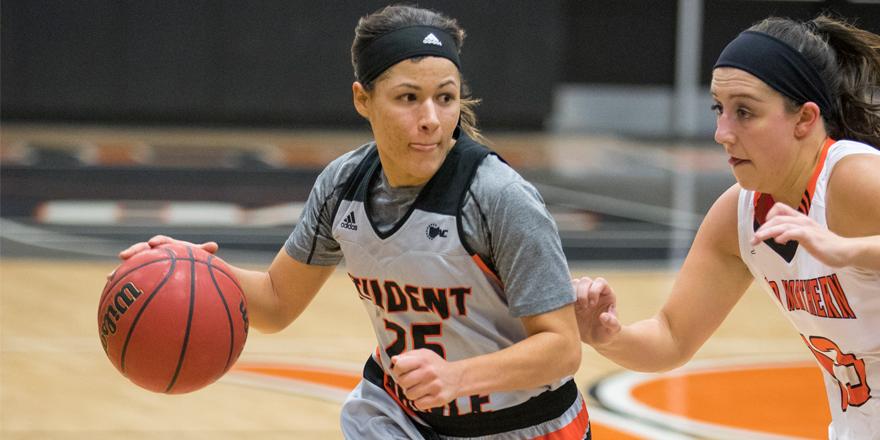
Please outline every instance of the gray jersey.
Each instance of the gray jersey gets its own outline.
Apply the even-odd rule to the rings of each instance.
[[[479,432],[504,432],[557,419],[563,414],[578,413],[576,389],[568,377],[538,388],[462,397],[430,412],[417,412],[386,372],[394,355],[417,348],[427,348],[452,361],[495,352],[528,337],[519,317],[555,310],[574,301],[567,268],[553,221],[533,187],[486,149],[463,135],[433,178],[423,188],[391,188],[383,177],[375,145],[367,145],[338,159],[322,173],[301,220],[286,246],[288,253],[300,261],[312,264],[337,264],[344,254],[347,270],[370,317],[380,346],[365,370],[365,377],[397,398],[403,410],[442,433],[466,437]],[[486,417],[461,419],[457,416],[482,414]]]
[[[570,275],[555,223],[547,211],[537,190],[497,157],[491,154],[480,164],[465,198],[461,219],[464,241],[502,282],[510,313],[517,317],[534,315],[553,310],[573,302],[575,296],[570,284]],[[285,244],[286,253],[300,262],[318,265],[337,265],[343,258],[342,249],[331,234],[332,216],[343,186],[357,166],[376,144],[370,143],[340,157],[325,168],[316,182],[297,225]],[[382,172],[371,184],[370,197],[372,221],[380,231],[388,231],[406,213],[421,191],[421,187],[391,188]]]

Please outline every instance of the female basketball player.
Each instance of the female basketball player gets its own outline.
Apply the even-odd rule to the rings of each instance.
[[[829,437],[840,439],[876,438],[880,429],[880,152],[876,149],[880,144],[880,37],[824,16],[805,23],[775,18],[766,19],[741,34],[726,47],[716,62],[710,87],[718,120],[714,139],[724,147],[737,182],[718,199],[706,215],[666,304],[653,318],[622,326],[615,312],[616,296],[603,278],[574,280],[579,300],[576,306],[582,340],[610,359],[629,369],[658,372],[683,365],[717,328],[753,280],[757,280],[790,319],[821,366],[832,413]]]
[[[369,123],[376,140],[334,160],[319,176],[296,228],[266,273],[234,269],[247,297],[250,323],[267,332],[282,330],[301,314],[344,256],[346,270],[371,319],[379,345],[366,364],[363,379],[342,407],[342,428],[346,437],[359,439],[473,437],[589,439],[586,405],[571,378],[580,363],[580,345],[573,307],[575,299],[556,227],[536,190],[482,144],[460,72],[459,52],[465,35],[455,20],[425,9],[392,5],[360,20],[351,50],[356,79],[352,87],[354,107]],[[159,236],[121,252],[123,259],[172,239]],[[217,251],[216,242],[202,245],[207,251]]]

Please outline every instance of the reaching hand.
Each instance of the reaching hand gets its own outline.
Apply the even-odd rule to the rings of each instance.
[[[443,406],[457,397],[457,393],[460,386],[461,374],[453,363],[448,362],[433,351],[428,349],[417,349],[392,357],[391,372],[397,383],[403,388],[408,399],[412,400],[417,408],[424,411],[436,407]]]
[[[820,225],[811,218],[796,210],[782,203],[777,202],[769,211],[765,223],[756,231],[751,243],[754,246],[768,239],[774,239],[777,243],[784,244],[789,241],[796,241],[812,255],[823,263],[833,267],[842,267],[848,265],[851,257],[851,247],[848,239],[841,237]]]
[[[135,244],[120,252],[118,255],[121,260],[126,260],[141,252],[155,248],[164,244],[179,243],[201,248],[202,249],[212,254],[216,253],[219,247],[217,243],[212,241],[200,244],[195,244],[188,242],[174,239],[170,237],[161,235],[157,235],[144,242],[140,242]],[[113,277],[113,272],[107,275],[108,280]]]
[[[175,243],[179,243],[201,248],[202,249],[212,254],[216,253],[219,247],[217,243],[213,241],[200,244],[196,244],[189,242],[174,239],[170,237],[162,235],[156,235],[148,240],[147,242],[140,242],[133,245],[119,253],[119,258],[125,260],[140,252],[144,251],[166,244]]]
[[[605,279],[601,278],[592,279],[588,277],[573,279],[572,284],[577,295],[577,300],[575,304],[575,311],[581,340],[592,346],[599,346],[610,342],[622,329],[616,313],[616,297],[613,291]]]

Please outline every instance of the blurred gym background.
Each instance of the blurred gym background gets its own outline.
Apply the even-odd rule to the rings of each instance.
[[[0,188],[4,256],[15,254],[46,241],[40,231],[60,232],[71,243],[56,252],[85,250],[75,236],[136,241],[158,231],[196,240],[215,236],[225,248],[275,252],[291,228],[319,170],[334,157],[371,139],[367,125],[352,108],[350,86],[353,79],[349,50],[357,18],[389,3],[381,1],[191,1],[185,2],[6,0],[2,6],[2,162]],[[539,188],[558,220],[570,260],[655,261],[681,257],[703,212],[732,179],[712,140],[713,121],[707,89],[711,66],[724,44],[748,25],[768,15],[808,18],[824,11],[839,14],[870,30],[880,31],[880,6],[870,1],[615,0],[577,1],[425,1],[418,3],[456,16],[468,33],[463,53],[463,73],[475,96],[483,100],[478,109],[479,123],[502,155]]]

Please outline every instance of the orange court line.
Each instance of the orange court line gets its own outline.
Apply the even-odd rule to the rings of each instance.
[[[591,421],[591,434],[592,438],[597,439],[631,440],[644,440],[645,438],[632,435],[616,429],[610,426]]]
[[[241,364],[234,367],[234,370],[238,371],[256,373],[276,378],[291,379],[338,388],[346,391],[350,391],[356,387],[360,380],[360,376],[347,372],[339,372],[328,369],[321,369],[313,367],[285,364]]]
[[[813,438],[824,438],[827,434],[827,426],[831,421],[821,373],[814,363],[800,363],[784,366],[764,366],[742,367],[726,370],[692,371],[670,377],[660,377],[635,386],[631,392],[635,399],[655,409],[698,421],[768,433]]]

